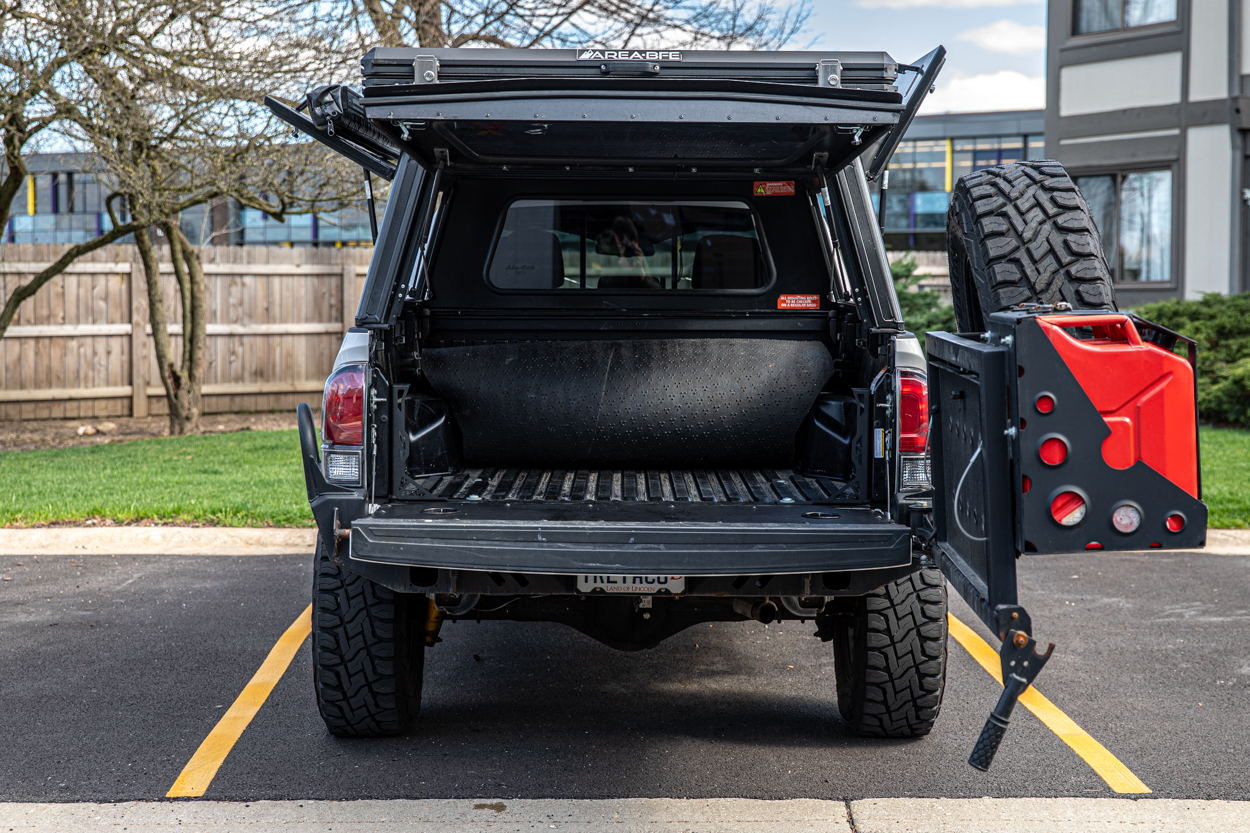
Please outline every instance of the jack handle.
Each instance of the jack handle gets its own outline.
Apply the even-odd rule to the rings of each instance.
[[[1018,700],[1037,676],[1056,648],[1052,642],[1044,654],[1036,653],[1036,641],[1030,636],[1031,622],[1026,611],[1018,605],[999,605],[996,610],[1000,627],[999,634],[1003,641],[999,652],[1001,661],[1004,690],[983,728],[967,763],[980,771],[988,771],[1010,723],[1010,717]]]

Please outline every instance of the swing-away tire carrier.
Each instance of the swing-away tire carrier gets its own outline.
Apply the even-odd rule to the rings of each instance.
[[[955,589],[1002,642],[1000,653],[1004,690],[969,758],[970,765],[987,771],[1006,730],[1014,704],[1039,673],[1056,646],[1037,652],[1031,619],[1017,598],[1016,562],[1022,555],[1083,552],[1094,558],[1105,551],[1145,551],[1201,547],[1205,542],[1208,509],[1200,500],[1194,343],[1130,314],[1099,311],[1073,312],[1044,305],[991,315],[986,334],[927,334],[935,527],[929,553]],[[1178,343],[1188,347],[1187,358],[1174,352]]]

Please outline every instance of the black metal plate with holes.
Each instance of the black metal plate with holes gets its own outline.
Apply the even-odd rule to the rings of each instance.
[[[991,314],[988,334],[928,334],[932,468],[935,490],[935,559],[954,587],[991,629],[998,630],[996,607],[1017,604],[1015,562],[1017,554],[1115,551],[1192,548],[1204,545],[1208,510],[1202,502],[1141,461],[1126,469],[1113,469],[1103,458],[1102,447],[1111,430],[1036,320],[1036,311]],[[1086,500],[1086,517],[1074,526],[1062,526],[1051,514],[1051,502],[1063,491],[1074,491]],[[1134,505],[1144,518],[1135,533],[1119,533],[1112,524],[1112,512],[1125,503]],[[1063,463],[1050,467],[1040,460],[1040,442],[1058,434],[1070,448]],[[1025,406],[1046,392],[1062,405],[1045,415]],[[1187,519],[1184,529],[1174,534],[1166,529],[1166,518],[1176,512]]]
[[[911,564],[911,530],[865,508],[838,507],[832,519],[804,518],[811,506],[687,503],[562,502],[474,503],[465,501],[442,504],[462,511],[438,515],[425,514],[420,503],[392,504],[352,523],[351,557],[356,560],[412,566],[526,573],[644,572],[649,575],[753,575],[873,569]]]
[[[1013,425],[1026,424],[1015,439],[1016,478],[1011,492],[1016,498],[1016,548],[1023,553],[1053,553],[1085,551],[1090,544],[1099,544],[1104,551],[1193,548],[1204,545],[1208,514],[1206,505],[1140,460],[1128,469],[1113,469],[1103,458],[1102,446],[1112,432],[1039,324],[1029,315],[1000,313],[990,316],[990,331],[995,340],[1012,334],[1015,372],[1009,374],[1012,385]],[[1051,515],[1051,502],[1064,491],[1074,491],[1086,498],[1085,519],[1072,527],[1061,526]],[[1067,442],[1070,450],[1065,461],[1054,468],[1042,462],[1038,450],[1044,438],[1057,435]],[[1140,510],[1142,521],[1136,532],[1118,532],[1112,524],[1112,512],[1126,503]],[[1043,415],[1030,405],[1042,392],[1049,393],[1057,404],[1052,412]],[[1178,512],[1187,520],[1183,529],[1175,534],[1166,528],[1167,517]],[[1027,494],[1020,488],[1026,475],[1032,483]],[[1107,367],[1107,374],[1117,373],[1115,367]]]
[[[935,490],[935,558],[948,580],[988,627],[996,629],[995,606],[1017,602],[1014,536],[1008,453],[1008,349],[983,343],[975,336],[928,333],[926,343],[929,364],[930,440],[932,473]]]

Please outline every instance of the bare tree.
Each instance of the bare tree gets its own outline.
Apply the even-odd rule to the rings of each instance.
[[[60,88],[74,90],[73,130],[90,148],[141,229],[134,234],[145,272],[156,357],[169,408],[171,434],[198,432],[202,406],[207,307],[201,257],[178,224],[182,213],[192,207],[228,198],[282,221],[288,214],[338,208],[359,196],[360,178],[346,163],[310,144],[291,142],[286,128],[262,107],[263,94],[295,86],[305,78],[345,71],[337,30],[317,21],[298,0],[106,0],[112,13],[139,19],[138,36],[95,60],[79,62]],[[181,350],[173,348],[153,228],[168,246],[182,314]]]
[[[72,112],[56,89],[59,77],[77,62],[107,48],[109,44],[84,38],[76,27],[56,25],[43,9],[24,7],[20,0],[13,0],[0,7],[0,139],[3,145],[3,175],[0,179],[0,229],[7,228],[13,202],[29,175],[24,156],[41,136],[48,134]],[[132,233],[139,226],[117,222],[116,216],[110,229],[92,240],[72,246],[55,262],[26,282],[18,285],[5,300],[0,315],[0,337],[8,329],[21,305],[77,258]],[[125,38],[128,33],[124,28],[110,33],[113,38]]]
[[[171,434],[199,431],[207,308],[200,256],[178,224],[183,211],[229,198],[281,220],[290,214],[337,208],[359,197],[360,177],[343,161],[311,144],[296,142],[260,103],[265,93],[300,90],[306,78],[344,75],[354,58],[342,42],[342,27],[322,20],[300,0],[41,0],[6,12],[1,71],[22,84],[5,86],[11,100],[4,125],[6,149],[15,147],[0,194],[5,211],[27,173],[21,153],[36,130],[52,131],[92,153],[95,174],[111,192],[104,202],[112,223],[109,232],[70,248],[63,257],[11,294],[0,317],[0,334],[12,320],[19,305],[82,254],[133,233],[145,271],[156,356],[169,407]],[[153,228],[172,265],[182,313],[181,350],[175,351],[161,280],[160,260]],[[23,59],[21,41],[45,58],[43,64]],[[29,46],[34,33],[46,34],[41,47]]]
[[[799,33],[810,14],[806,0],[779,4],[770,0],[347,0],[358,20],[368,20],[360,30],[381,46],[459,47],[464,46],[532,47],[567,47],[602,45],[623,48],[665,46],[693,48],[779,48]]]

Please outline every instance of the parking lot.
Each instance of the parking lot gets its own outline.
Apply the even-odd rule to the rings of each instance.
[[[818,798],[1034,796],[1112,796],[1109,783],[1038,719],[1021,706],[990,774],[974,771],[964,761],[1001,688],[958,642],[952,640],[945,708],[933,735],[915,742],[851,737],[836,711],[831,650],[812,636],[812,625],[718,624],[693,628],[646,653],[618,653],[557,625],[467,622],[447,626],[428,656],[423,711],[417,727],[401,738],[353,742],[329,737],[315,712],[306,642],[219,769],[203,797],[218,800],[416,798]],[[312,575],[307,554],[275,556],[6,556],[0,559],[0,668],[0,728],[7,764],[0,768],[0,801],[101,802],[160,799],[283,634],[307,606]],[[1040,639],[1058,643],[1056,654],[1037,682],[1037,689],[1145,784],[1153,797],[1247,799],[1250,769],[1243,742],[1250,732],[1250,558],[1210,553],[1037,556],[1022,563],[1022,599],[1032,613]],[[961,602],[952,603],[954,616],[988,636]]]

